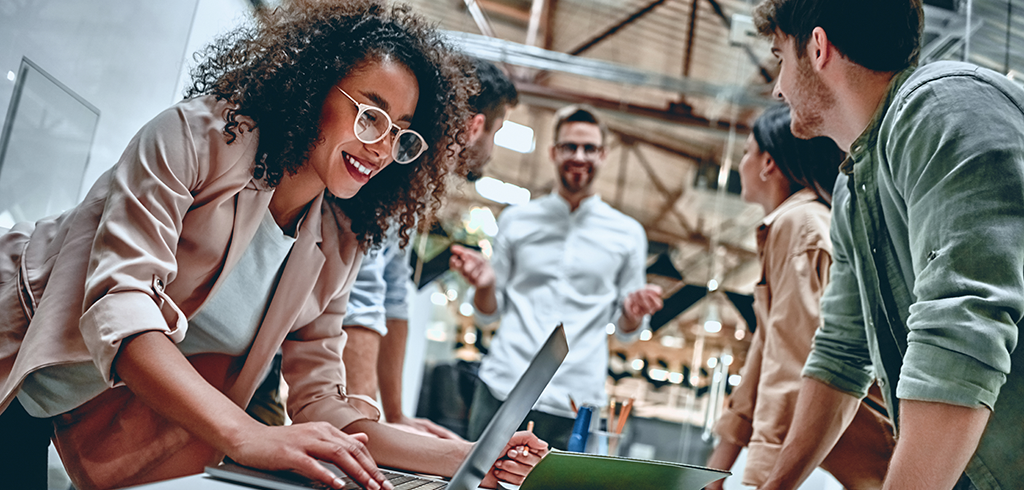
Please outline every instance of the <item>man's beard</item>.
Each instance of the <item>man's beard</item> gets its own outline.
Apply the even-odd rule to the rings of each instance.
[[[809,139],[820,136],[828,136],[825,131],[825,122],[824,113],[826,109],[834,106],[836,98],[829,88],[822,82],[819,75],[812,70],[809,60],[805,58],[797,60],[797,77],[795,93],[786,98],[791,110],[791,130],[794,136],[803,139]],[[796,105],[793,101],[799,101]]]
[[[571,194],[575,194],[580,193],[588,189],[595,177],[595,169],[593,163],[585,163],[563,162],[559,169],[559,177],[563,188]],[[577,181],[569,176],[576,173],[569,169],[571,167],[578,167],[581,166],[585,167],[585,175]]]
[[[491,158],[489,149],[485,149],[481,144],[477,143],[469,146],[465,149],[467,165],[469,169],[465,178],[470,182],[475,182],[484,176],[484,169]]]

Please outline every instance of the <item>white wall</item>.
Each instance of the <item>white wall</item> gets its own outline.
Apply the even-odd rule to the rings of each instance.
[[[247,0],[185,0],[163,1],[141,0],[56,0],[4,1],[0,2],[0,117],[0,124],[6,122],[7,112],[15,82],[8,79],[8,73],[17,74],[22,57],[27,57],[101,111],[93,147],[83,181],[82,197],[98,176],[115,162],[138,129],[156,114],[181,98],[183,68],[194,50],[244,17],[249,7]]]

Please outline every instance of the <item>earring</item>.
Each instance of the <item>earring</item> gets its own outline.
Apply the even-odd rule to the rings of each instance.
[[[759,174],[760,179],[764,182],[768,180],[768,179],[767,173],[769,169],[766,166]]]

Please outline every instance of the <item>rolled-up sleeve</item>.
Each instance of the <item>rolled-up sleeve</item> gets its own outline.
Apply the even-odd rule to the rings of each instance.
[[[143,128],[130,143],[116,166],[102,178],[109,179],[104,211],[93,242],[85,287],[85,294],[80,328],[87,347],[103,376],[113,384],[118,379],[112,371],[112,363],[124,338],[141,332],[154,330],[163,331],[177,341],[183,339],[186,324],[182,315],[163,293],[163,285],[172,281],[177,269],[175,253],[184,217],[193,201],[190,191],[200,180],[201,159],[206,158],[208,135],[193,130],[183,111],[176,107],[163,112]]]
[[[371,329],[382,335],[387,333],[385,318],[385,297],[388,286],[384,278],[385,259],[383,250],[368,252],[364,258],[360,267],[348,301],[347,312],[342,323],[346,326],[360,326]]]
[[[941,402],[970,407],[994,405],[1011,366],[1009,357],[1017,342],[1018,328],[1024,308],[1024,118],[1019,107],[999,88],[973,75],[948,76],[916,88],[908,95],[895,120],[907,122],[892,125],[887,154],[895,189],[905,200],[908,241],[915,280],[913,291],[916,301],[909,307],[908,343],[897,391],[898,398]]]
[[[763,352],[765,328],[758,328],[755,332],[741,372],[741,381],[729,397],[720,417],[714,428],[714,432],[728,442],[738,446],[748,446],[753,433],[753,423],[763,358]]]
[[[862,398],[875,377],[863,317],[858,280],[851,262],[848,240],[851,235],[847,213],[850,196],[846,186],[847,177],[841,174],[835,186],[832,224],[830,232],[833,246],[831,266],[829,270],[829,282],[821,299],[822,326],[814,333],[813,347],[803,368],[803,375],[820,381],[840,391]]]
[[[399,248],[395,245],[393,249],[389,250],[389,256],[385,266],[383,275],[386,286],[386,292],[384,300],[385,319],[408,320],[408,286],[412,272],[405,249]]]
[[[341,295],[329,302],[325,311],[309,323],[289,333],[282,345],[282,374],[289,388],[287,408],[290,418],[295,422],[325,421],[341,429],[357,420],[369,418],[350,403],[346,388],[346,377],[342,354],[346,340],[343,323],[349,298],[347,293],[349,289],[345,286]],[[353,274],[346,279],[346,284],[353,284],[357,270],[353,270]]]

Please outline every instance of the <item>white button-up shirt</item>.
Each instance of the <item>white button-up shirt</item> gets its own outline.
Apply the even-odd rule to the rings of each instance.
[[[501,324],[480,369],[480,376],[497,398],[504,400],[533,357],[555,326],[564,324],[570,351],[543,394],[534,409],[568,418],[574,416],[569,403],[570,395],[577,404],[605,405],[606,396],[604,389],[608,360],[607,325],[618,322],[626,295],[645,286],[647,239],[643,228],[637,221],[614,209],[595,195],[586,199],[572,213],[567,201],[555,192],[522,205],[508,208],[500,215],[491,263],[496,275],[497,311],[491,315],[477,314],[480,322],[489,323],[501,317]],[[640,328],[628,335],[617,333],[624,341],[633,340],[649,321],[646,316]]]

